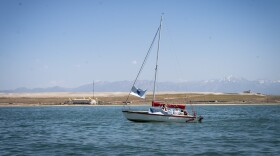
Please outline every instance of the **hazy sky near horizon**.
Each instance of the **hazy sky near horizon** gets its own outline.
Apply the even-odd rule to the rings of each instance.
[[[159,24],[161,14],[164,12],[159,61],[159,81],[193,81],[215,79],[220,79],[231,75],[251,80],[280,80],[280,1],[276,0],[171,0],[102,0],[98,1],[90,0],[0,0],[0,90],[22,87],[30,88],[59,86],[66,87],[75,87],[95,81],[111,81],[134,80]],[[154,70],[156,46],[155,46],[140,79],[152,80]]]

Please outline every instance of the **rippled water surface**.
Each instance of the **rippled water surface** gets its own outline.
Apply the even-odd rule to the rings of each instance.
[[[203,123],[191,123],[187,124],[181,123],[137,123],[126,120],[121,111],[123,107],[113,106],[97,106],[37,107],[0,107],[0,155],[68,155],[72,154],[77,155],[280,155],[280,105],[276,106],[197,106],[196,109],[200,115],[204,117]],[[135,107],[138,109],[146,109],[149,107]]]

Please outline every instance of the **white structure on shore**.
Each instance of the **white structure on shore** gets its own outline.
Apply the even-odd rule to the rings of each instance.
[[[88,98],[89,99],[83,98],[79,99],[69,99],[69,101],[65,101],[64,103],[67,104],[81,104],[96,105],[97,103],[98,102],[94,99]]]

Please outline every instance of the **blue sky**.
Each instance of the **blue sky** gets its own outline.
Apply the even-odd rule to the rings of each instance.
[[[178,0],[140,0],[136,1],[124,0],[104,0],[97,1],[89,0],[0,0],[0,90],[22,87],[30,88],[59,86],[66,87],[75,87],[95,81],[110,81],[133,80],[136,75],[159,24],[161,13],[164,13],[159,68],[159,81],[194,81],[214,79],[219,79],[231,75],[252,80],[280,80],[280,1],[274,0]],[[152,81],[155,61],[155,47],[140,78]]]

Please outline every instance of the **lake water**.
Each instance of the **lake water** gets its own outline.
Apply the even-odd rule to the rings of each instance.
[[[0,107],[0,155],[247,155],[280,155],[280,105],[272,106],[196,106],[197,113],[204,117],[203,123],[137,123],[126,120],[121,111],[123,107],[117,106],[94,106],[28,107]],[[139,107],[133,107],[139,109],[147,109],[146,105]]]

